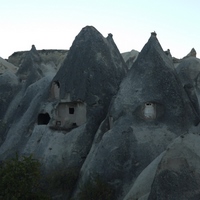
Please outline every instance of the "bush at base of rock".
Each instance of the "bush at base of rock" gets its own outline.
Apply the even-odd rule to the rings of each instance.
[[[41,189],[40,188],[40,180],[41,176],[40,171],[40,164],[38,160],[33,159],[32,155],[25,157],[19,158],[17,154],[16,157],[12,159],[8,160],[2,162],[0,166],[0,199],[6,199],[19,200],[17,199],[25,200],[29,200],[38,199],[45,200],[50,199],[45,195],[43,194]]]
[[[109,200],[116,199],[115,189],[109,184],[102,180],[97,176],[97,178],[96,176],[92,182],[92,180],[88,180],[81,188],[81,192],[79,194],[79,200]]]

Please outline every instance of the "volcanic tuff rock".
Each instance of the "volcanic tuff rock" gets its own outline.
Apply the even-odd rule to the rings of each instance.
[[[5,140],[0,149],[0,158],[4,159],[12,155],[17,151],[21,154],[28,154],[33,153],[42,163],[43,168],[46,173],[54,171],[72,168],[80,169],[90,149],[95,134],[101,122],[106,116],[111,99],[117,93],[119,85],[126,73],[127,69],[126,65],[110,34],[105,39],[94,27],[88,26],[81,30],[75,39],[63,64],[52,81],[49,76],[42,77],[44,75],[40,70],[42,59],[34,47],[32,49],[25,58],[18,73],[19,76],[26,75],[24,83],[33,75],[34,81],[26,88],[15,113],[12,125],[8,131]],[[26,62],[30,64],[26,67],[25,66]],[[30,72],[26,69],[30,67]]]
[[[181,134],[186,133],[188,129],[194,122],[195,116],[190,107],[187,110],[187,102],[185,102],[185,93],[178,79],[171,60],[166,55],[163,51],[156,37],[152,35],[149,40],[140,53],[137,59],[130,70],[127,76],[121,83],[119,91],[111,106],[110,110],[106,118],[102,123],[98,130],[90,152],[81,170],[82,177],[79,184],[83,184],[89,177],[100,176],[107,182],[113,185],[122,196],[128,191],[127,185],[135,181],[137,177],[160,153],[164,151],[171,141]]]
[[[67,57],[62,66],[52,81],[59,81],[60,87],[60,95],[61,99],[69,98],[73,101],[79,99],[86,102],[88,106],[89,105],[96,105],[104,103],[108,105],[108,104],[112,95],[117,94],[118,86],[120,82],[124,76],[126,71],[126,66],[112,38],[110,33],[106,39],[93,27],[87,27],[83,28],[81,32],[77,36],[71,47]]]
[[[200,139],[199,135],[191,134],[179,137],[169,146],[167,150],[162,157],[162,159],[157,167],[156,174],[152,185],[150,194],[148,200],[175,200],[179,199],[186,200],[190,199],[192,200],[196,200],[200,199],[200,193],[199,189],[200,185],[200,153],[199,155],[200,150],[199,145]]]
[[[37,50],[37,52],[41,58],[43,63],[47,65],[52,65],[56,66],[56,70],[58,70],[66,56],[67,56],[68,50],[49,50],[43,49],[45,50]],[[10,55],[7,61],[10,63],[11,63],[16,66],[20,66],[23,61],[23,59],[26,55],[29,52],[27,51],[22,51],[18,52],[14,52],[11,56]]]
[[[16,72],[18,69],[18,67],[8,62],[0,57],[0,74],[2,74],[6,71],[12,71],[13,73],[17,73]]]
[[[196,57],[196,53],[197,54],[195,49],[193,47],[191,50],[184,58],[191,57]]]
[[[33,155],[41,161],[44,174],[59,178],[66,183],[73,178],[73,183],[68,191],[58,187],[51,190],[53,199],[78,199],[84,185],[98,177],[104,182],[109,184],[116,191],[112,199],[124,200],[181,199],[199,199],[199,137],[200,130],[199,121],[199,59],[192,57],[184,58],[175,70],[170,52],[163,52],[155,33],[153,33],[129,70],[114,42],[111,33],[105,39],[93,26],[87,26],[81,30],[74,40],[69,52],[37,51],[34,45],[30,52],[16,52],[8,59],[19,66],[17,73],[9,70],[4,71],[0,76],[0,161],[13,156],[17,151],[19,155]]]
[[[0,148],[0,152],[2,153],[1,157],[6,157],[18,151],[20,145],[20,141],[26,142],[25,141],[23,136],[28,134],[30,128],[30,124],[32,125],[35,120],[35,114],[39,108],[40,103],[42,98],[45,93],[46,88],[52,79],[52,76],[46,76],[40,71],[42,61],[36,50],[33,45],[31,51],[26,53],[23,58],[23,60],[16,74],[12,75],[12,81],[9,81],[9,79],[1,79],[6,81],[4,83],[7,87],[2,86],[1,92],[4,92],[4,95],[8,93],[6,100],[6,103],[2,104],[3,108],[8,102],[8,108],[3,110],[3,118],[1,123],[6,126],[2,132],[4,142]],[[13,84],[15,80],[15,87],[11,86],[8,88],[9,84]],[[0,99],[3,100],[3,94]],[[2,76],[6,76],[6,72]],[[8,90],[5,93],[4,90]]]
[[[156,172],[158,165],[160,162],[165,152],[165,151],[162,153],[147,166],[141,173],[137,178],[133,184],[130,190],[126,196],[125,196],[124,200],[132,200],[134,199],[143,200],[147,199],[151,190],[151,186],[153,182]]]
[[[10,63],[2,59],[1,62],[1,68],[3,73],[0,77],[1,84],[1,88],[0,92],[2,93],[0,101],[5,102],[0,105],[1,109],[1,114],[0,121],[5,114],[3,125],[5,123],[10,123],[18,106],[20,105],[20,102],[28,87],[32,84],[44,77],[52,77],[57,73],[57,68],[54,63],[53,60],[55,61],[53,55],[49,61],[47,56],[53,52],[46,50],[45,53],[38,53],[34,45],[33,45],[30,51],[20,52],[15,53],[11,56],[10,56],[8,60],[16,64],[17,67]],[[55,49],[55,57],[57,56],[57,52]],[[66,55],[66,50],[63,54]],[[10,105],[8,109],[9,103]]]
[[[191,50],[187,55],[180,59],[178,59],[174,57],[173,56],[173,61],[176,68],[178,65],[179,64],[185,59],[192,57],[196,57],[196,53],[197,54],[195,49],[193,47]]]
[[[10,104],[20,88],[19,86],[19,82],[17,76],[11,71],[7,70],[7,71],[0,75],[0,144],[1,144],[5,135],[6,128],[8,124],[7,123],[4,119],[5,115],[6,112],[9,107]]]
[[[189,57],[184,59],[183,59],[181,63],[177,66],[176,70],[179,76],[183,86],[191,102],[192,102],[193,110],[195,110],[197,116],[199,117],[200,115],[199,107],[200,99],[200,60],[197,58],[193,57]]]
[[[0,97],[0,133],[3,126],[5,129],[5,125],[1,120],[2,120],[7,109],[11,101],[14,97],[15,96],[18,89],[18,79],[15,73],[16,73],[18,69],[19,68],[10,63],[0,57]],[[0,137],[1,139],[1,135]]]
[[[130,52],[126,52],[122,53],[122,56],[126,63],[128,67],[129,70],[131,68],[133,64],[136,60],[139,54],[139,52],[135,50],[131,50]]]

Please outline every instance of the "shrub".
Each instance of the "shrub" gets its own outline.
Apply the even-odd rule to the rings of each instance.
[[[80,189],[81,189],[81,192],[79,194],[79,200],[111,200],[116,199],[115,191],[114,187],[102,180],[97,176],[98,177],[95,177],[93,181],[91,180],[87,181]]]
[[[12,159],[2,162],[1,166],[0,167],[0,199],[16,200],[20,199],[21,200],[28,200],[45,199],[49,199],[47,196],[43,195],[41,191],[39,186],[40,184],[40,164],[38,160],[34,159],[33,159],[32,155],[25,157],[25,156],[20,159],[19,158],[17,154],[16,157]]]
[[[60,191],[60,192],[65,194],[66,196],[70,196],[70,195],[74,188],[77,180],[78,178],[79,172],[79,168],[77,167],[69,167],[65,169],[58,169],[54,171],[47,175],[46,180],[48,184],[48,188],[51,192]]]

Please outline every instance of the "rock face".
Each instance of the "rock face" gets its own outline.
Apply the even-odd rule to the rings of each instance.
[[[185,59],[177,66],[176,70],[179,76],[183,86],[193,106],[193,110],[195,110],[197,116],[199,116],[200,112],[199,110],[200,96],[200,75],[199,77],[200,71],[200,61],[198,58],[192,57],[190,57]]]
[[[191,199],[198,200],[200,197],[200,193],[199,189],[200,183],[200,175],[199,170],[200,158],[199,151],[200,153],[199,145],[200,139],[199,135],[189,134],[185,136],[177,138],[174,142],[167,150],[163,156],[157,168],[156,174],[152,185],[150,194],[148,200],[155,200],[159,199],[166,200],[172,200],[181,199],[186,200]]]
[[[105,38],[93,27],[88,26],[83,29],[77,36],[71,47],[66,60],[65,60],[63,65],[57,74],[52,81],[59,81],[60,89],[60,98],[63,99],[80,100],[84,101],[89,105],[101,105],[101,102],[107,102],[107,97],[110,102],[110,96],[107,96],[107,91],[111,92],[111,96],[117,93],[118,86],[120,81],[125,74],[126,66],[116,46],[115,45],[111,35]]]
[[[16,93],[18,90],[18,83],[19,83],[16,73],[18,69],[18,67],[8,62],[0,57],[0,96],[0,132],[3,131],[6,125],[3,121],[2,122],[5,113],[10,103],[16,94]],[[0,137],[1,138],[2,134]]]
[[[19,67],[19,71],[18,69],[17,74],[20,79],[20,81],[26,82],[26,84],[27,86],[35,82],[43,76],[42,73],[42,71],[40,71],[40,67],[42,60],[37,51],[34,45],[32,45],[32,47],[30,51],[28,52],[27,53],[22,61],[21,65]]]
[[[37,52],[41,58],[43,63],[47,65],[53,65],[57,68],[55,69],[58,70],[62,64],[67,55],[68,51],[69,50],[47,50],[43,49],[45,50],[37,50]],[[23,59],[26,55],[29,52],[27,51],[22,51],[20,52],[16,52],[9,56],[8,61],[10,63],[11,63],[16,66],[20,66],[23,61]]]
[[[142,123],[149,119],[157,122],[158,124],[163,123],[169,126],[169,130],[170,129],[174,131],[176,126],[176,131],[180,133],[180,131],[185,123],[186,118],[185,111],[187,105],[184,102],[184,92],[179,82],[171,60],[164,54],[162,49],[156,37],[152,35],[149,40],[141,52],[132,69],[125,80],[122,83],[113,107],[114,114],[113,115],[113,121],[125,112],[127,106],[131,106],[134,113],[137,121]]]
[[[196,57],[196,53],[197,54],[195,49],[193,47],[191,50],[184,58],[191,57]]]
[[[90,149],[95,134],[101,122],[106,116],[111,99],[117,93],[119,85],[126,73],[127,69],[126,65],[110,34],[105,38],[93,27],[87,26],[81,30],[75,39],[63,64],[53,79],[49,76],[45,76],[42,69],[42,59],[34,46],[25,58],[17,74],[20,77],[25,77],[25,81],[22,81],[26,86],[23,94],[12,121],[12,126],[8,131],[5,140],[1,146],[0,151],[0,158],[4,159],[18,152],[21,154],[32,154],[42,162],[44,169],[46,173],[54,171],[72,168],[80,169]],[[17,116],[24,116],[20,118]]]
[[[46,76],[42,71],[42,59],[38,54],[36,48],[32,45],[32,49],[24,55],[22,62],[16,74],[12,74],[4,73],[1,77],[4,82],[1,86],[2,87],[1,91],[3,94],[1,97],[1,101],[3,101],[6,94],[6,102],[1,104],[4,109],[1,110],[2,116],[2,124],[6,126],[1,133],[3,136],[2,142],[4,142],[0,149],[1,153],[1,160],[4,156],[6,157],[16,152],[20,149],[20,143],[21,141],[25,142],[24,137],[31,133],[30,127],[36,119],[34,115],[37,111],[44,95],[48,85],[52,79],[52,77]],[[7,76],[7,78],[2,78]],[[8,148],[10,149],[8,152]]]
[[[126,63],[128,67],[129,70],[131,68],[133,64],[136,60],[139,54],[139,52],[135,50],[131,50],[130,52],[126,52],[122,53],[122,56]]]
[[[79,199],[84,186],[88,186],[88,181],[94,186],[97,179],[112,188],[110,199],[123,200],[151,200],[200,199],[199,187],[200,183],[199,166],[199,110],[200,95],[199,76],[200,64],[199,59],[194,57],[194,51],[186,58],[182,59],[180,64],[175,68],[170,52],[164,52],[154,31],[151,36],[129,69],[115,44],[111,33],[105,38],[93,26],[85,26],[76,37],[69,52],[37,51],[34,45],[30,51],[13,54],[9,59],[20,68],[16,71],[5,69],[0,76],[0,161],[13,156],[17,153],[21,155],[28,155],[32,154],[41,162],[44,175],[55,178],[49,184],[59,181],[70,184],[69,189],[64,189],[60,186],[51,190],[53,199]]]
[[[18,67],[8,62],[0,57],[0,74],[2,74],[6,71],[10,71],[14,73],[16,73],[18,69]]]
[[[194,57],[192,58],[196,58],[196,54],[197,54],[195,49],[193,47],[190,52],[185,56],[181,59],[178,59],[174,57],[172,58],[175,66],[176,68],[183,60],[184,62],[184,59],[190,58]]]
[[[151,190],[151,186],[153,182],[156,172],[158,165],[160,162],[165,152],[165,151],[162,153],[146,167],[137,178],[134,182],[133,186],[132,187],[128,193],[125,197],[124,200],[132,200],[134,199],[143,200],[147,199]]]
[[[60,128],[69,129],[74,127],[72,126],[78,126],[94,118],[96,122],[98,118],[102,121],[106,114],[111,99],[117,92],[120,82],[125,75],[126,71],[126,66],[110,34],[106,39],[93,27],[87,26],[77,36],[71,47],[67,57],[60,69],[52,81],[50,99],[58,103],[57,107],[55,109],[54,113],[58,113],[51,117],[50,125],[55,129]],[[61,113],[59,115],[60,109],[66,109],[66,112],[69,112],[69,116],[63,116],[67,120],[59,120]],[[74,119],[68,119],[75,114]]]
[[[5,136],[5,132],[7,128],[7,121],[5,120],[4,119],[6,112],[9,107],[10,104],[17,93],[20,90],[19,83],[17,76],[11,71],[7,70],[9,71],[7,71],[0,75],[0,144],[1,144]]]
[[[186,133],[190,125],[194,123],[191,119],[196,118],[192,112],[187,112],[187,104],[184,100],[185,94],[177,77],[174,69],[173,64],[163,51],[155,35],[152,35],[149,40],[140,53],[136,61],[133,65],[127,76],[122,82],[118,93],[112,104],[106,119],[102,123],[97,133],[91,150],[81,170],[82,176],[79,184],[83,184],[89,177],[92,178],[98,175],[107,182],[117,188],[118,194],[123,196],[127,191],[128,185],[137,178],[138,175],[162,152],[163,152],[171,141],[181,134]]]

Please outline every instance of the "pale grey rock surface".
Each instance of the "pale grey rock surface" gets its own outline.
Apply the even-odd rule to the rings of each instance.
[[[200,148],[199,144],[200,140],[200,136],[195,134],[190,133],[184,136],[178,137],[168,148],[161,161],[158,166],[156,174],[152,185],[150,194],[148,200],[154,200],[158,199],[167,200],[173,200],[180,199],[187,200],[189,199],[194,200],[198,200],[200,197],[200,193],[199,189],[200,185]]]
[[[58,70],[62,64],[67,55],[68,51],[69,50],[56,50],[52,49],[47,50],[46,49],[42,50],[37,50],[37,51],[41,58],[44,65],[51,65],[55,66],[56,70],[57,72]],[[20,66],[20,65],[23,61],[24,56],[25,57],[28,52],[29,51],[24,51],[20,52],[15,52],[8,58],[8,62],[16,66]]]
[[[153,182],[156,172],[158,165],[160,162],[165,152],[163,152],[144,169],[134,182],[134,183],[130,190],[123,200],[131,200],[135,199],[142,200],[147,200],[150,192],[151,190],[151,186]]]
[[[0,112],[0,120],[3,120],[3,118],[5,114],[6,110],[7,110],[10,103],[16,94],[19,89],[19,85],[18,76],[17,78],[16,74],[9,70],[7,70],[2,74],[0,76]]]
[[[174,63],[175,68],[183,61],[185,60],[183,59],[192,58],[192,57],[195,58],[197,54],[197,53],[195,49],[193,47],[190,52],[185,56],[184,57],[179,59],[174,57],[172,57],[172,59]]]
[[[197,58],[193,57],[189,57],[184,59],[183,59],[181,63],[177,66],[176,70],[183,86],[187,94],[187,95],[192,103],[193,106],[193,110],[195,110],[198,117],[200,119],[199,115],[200,113],[199,109],[200,97],[200,60]]]
[[[184,58],[191,57],[196,57],[197,53],[195,49],[193,47],[191,50]]]
[[[117,93],[119,85],[126,73],[127,69],[126,65],[110,33],[106,39],[93,27],[87,26],[81,30],[75,39],[64,62],[55,76],[45,73],[43,59],[33,45],[30,52],[25,55],[17,73],[19,80],[21,89],[10,104],[12,108],[7,110],[6,117],[10,122],[4,139],[0,148],[0,160],[13,156],[17,152],[21,155],[27,155],[32,154],[41,161],[43,170],[48,173],[70,168],[75,168],[80,169],[85,160],[90,149],[96,132],[101,122],[106,116],[111,99]],[[57,127],[53,127],[49,124],[57,111],[55,110],[59,104],[77,103],[81,101],[86,105],[86,110],[87,114],[85,123],[79,126],[72,127],[71,129],[60,129]],[[52,84],[56,82],[60,92],[58,96],[52,98]],[[49,121],[45,119],[39,119],[39,116],[45,116],[48,115]]]
[[[81,31],[76,37],[68,54],[68,55],[60,69],[52,81],[59,81],[60,87],[60,99],[66,99],[70,95],[71,102],[72,101],[79,99],[87,103],[88,106],[102,104],[101,102],[108,104],[113,95],[117,93],[118,87],[120,82],[125,75],[126,71],[126,66],[124,61],[112,38],[110,33],[106,39],[93,27],[87,26],[81,30]]]
[[[7,119],[6,124],[7,122],[7,127],[8,129],[3,143],[0,148],[0,158],[3,159],[15,155],[17,151],[20,155],[23,147],[25,145],[29,138],[32,133],[33,125],[34,125],[37,118],[37,113],[39,110],[41,104],[47,94],[46,93],[47,89],[49,86],[50,82],[52,79],[52,77],[45,77],[30,85],[27,89],[23,96],[17,98],[20,98],[20,104],[17,100],[18,106],[17,104],[13,104],[13,108],[15,112],[12,112],[13,115],[8,118]]]
[[[90,152],[81,170],[81,176],[79,182],[81,186],[88,178],[92,178],[98,175],[105,181],[109,183],[115,187],[119,195],[121,195],[120,200],[126,194],[130,185],[139,175],[159,154],[163,152],[170,143],[178,136],[182,134],[186,134],[188,129],[196,120],[195,116],[190,107],[184,99],[185,93],[178,79],[172,62],[163,51],[156,37],[152,35],[149,40],[140,53],[128,74],[121,84],[118,93],[112,103],[107,117],[102,123],[97,132]],[[146,113],[146,107],[150,106],[152,109]]]
[[[127,65],[128,69],[130,69],[131,68],[133,64],[136,60],[139,54],[139,52],[135,50],[131,50],[130,52],[125,52],[121,54],[123,58]]]
[[[3,74],[6,70],[7,72],[7,70],[12,72],[15,73],[17,72],[18,68],[18,67],[9,62],[4,59],[0,57],[0,74]]]
[[[0,161],[16,155],[16,151],[19,155],[32,155],[41,161],[44,174],[56,173],[74,169],[78,178],[72,187],[70,194],[65,191],[57,190],[51,192],[60,199],[77,199],[81,188],[88,180],[92,180],[98,177],[115,188],[116,194],[112,199],[125,200],[148,200],[157,199],[161,200],[190,199],[196,200],[200,198],[199,186],[200,182],[199,135],[200,131],[199,124],[199,61],[193,49],[180,63],[175,70],[173,60],[169,51],[164,52],[154,32],[136,59],[132,57],[133,64],[128,67],[126,61],[130,58],[130,54],[121,55],[113,40],[112,33],[105,38],[93,26],[87,26],[82,29],[75,39],[69,51],[45,50],[37,51],[34,45],[30,51],[14,53],[8,60],[17,66],[18,72],[13,71],[10,67],[3,69],[0,79]],[[74,109],[80,106],[83,110],[78,115],[86,114],[81,119],[84,123],[70,123],[60,128],[60,124],[52,124],[59,113],[66,121],[67,117],[73,119]]]

